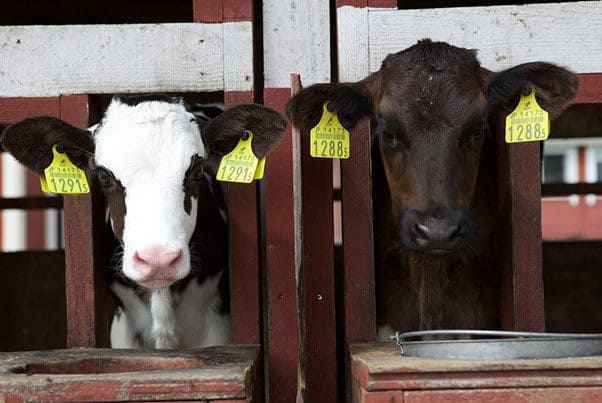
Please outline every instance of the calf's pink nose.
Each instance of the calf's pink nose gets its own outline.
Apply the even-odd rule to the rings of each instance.
[[[134,259],[136,270],[145,276],[152,276],[158,273],[161,278],[169,275],[167,271],[177,265],[183,254],[182,249],[175,250],[166,248],[159,246],[154,246],[137,251],[134,255]]]

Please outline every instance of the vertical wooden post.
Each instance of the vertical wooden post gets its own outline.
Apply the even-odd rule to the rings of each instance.
[[[294,402],[297,397],[299,368],[300,364],[298,353],[300,345],[298,338],[299,319],[297,307],[297,272],[300,264],[298,231],[299,219],[295,208],[301,206],[293,199],[299,183],[295,181],[296,170],[300,167],[294,167],[296,156],[299,151],[297,142],[299,138],[293,138],[290,127],[275,150],[270,153],[266,166],[265,180],[266,202],[266,249],[268,326],[267,331],[269,386],[270,397],[280,402]],[[266,105],[282,112],[291,94],[290,89],[268,88],[264,93]]]
[[[541,205],[540,146],[539,142],[520,144],[506,144],[504,140],[505,116],[499,116],[496,137],[498,141],[498,180],[500,192],[500,205],[505,229],[503,237],[502,251],[503,266],[500,282],[500,290],[501,324],[503,329],[525,331],[545,331],[542,260],[541,221]]]
[[[374,275],[373,222],[371,177],[371,154],[370,123],[367,118],[359,122],[351,132],[350,158],[341,162],[342,200],[344,264],[344,322],[345,326],[344,337],[346,345],[351,342],[374,341],[376,337],[376,319]]]
[[[310,156],[310,133],[300,133],[301,148],[303,239],[303,247],[301,272],[304,294],[302,309],[304,320],[306,397],[308,401],[318,401],[326,395],[333,401],[338,401],[337,374],[336,304],[335,296],[334,258],[333,198],[332,159],[314,158]],[[300,80],[298,75],[292,75],[293,95],[300,90]]]
[[[371,160],[370,122],[367,118],[358,122],[350,134],[350,159],[342,161],[341,166],[343,241],[343,300],[344,352],[346,373],[345,382],[346,400],[350,400],[351,380],[349,353],[349,343],[372,341],[376,340],[376,318],[373,227]]]
[[[108,301],[104,255],[104,204],[101,191],[95,187],[93,179],[88,178],[92,191],[86,195],[64,196],[64,203],[66,282],[67,324],[67,347],[105,347],[109,346]],[[87,128],[89,121],[89,100],[87,95],[65,95],[60,98],[61,119],[80,128]]]
[[[251,184],[229,184],[227,191],[229,246],[229,271],[231,302],[232,342],[244,344],[262,344],[262,305],[262,280],[260,252],[259,191],[258,186],[255,182]],[[238,21],[253,21],[252,4],[250,0],[241,1],[223,0],[193,0],[193,17],[195,22],[212,23],[220,23]],[[225,87],[224,92],[224,107],[229,108],[239,104],[253,103],[255,97],[254,90],[246,91],[231,91]]]
[[[230,282],[231,298],[232,343],[244,344],[261,344],[262,340],[261,328],[262,314],[262,277],[261,273],[259,232],[260,228],[259,213],[258,184],[254,182],[250,184],[240,184],[234,183],[228,184],[227,196],[228,214]],[[254,94],[250,93],[225,93],[224,103],[227,108],[243,103],[252,103]]]

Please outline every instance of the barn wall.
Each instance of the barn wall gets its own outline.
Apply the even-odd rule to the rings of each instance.
[[[55,252],[25,252],[0,254],[0,304],[1,308],[0,313],[0,351],[18,351],[65,348],[66,342],[65,277],[64,261],[65,257],[62,251]]]

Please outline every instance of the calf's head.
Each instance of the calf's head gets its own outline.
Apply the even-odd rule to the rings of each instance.
[[[104,192],[113,230],[123,247],[122,270],[125,276],[146,287],[166,287],[188,275],[191,269],[189,244],[197,222],[197,210],[205,207],[197,204],[207,174],[213,175],[223,155],[231,151],[247,129],[254,134],[252,146],[256,156],[262,159],[283,135],[286,123],[282,116],[273,110],[257,105],[242,105],[231,108],[209,122],[199,122],[186,109],[182,101],[176,97],[117,96],[112,100],[102,120],[93,133],[76,128],[56,118],[42,117],[28,119],[8,127],[1,136],[2,145],[22,163],[41,175],[52,159],[52,146],[64,150],[73,162],[87,172],[89,178],[96,177]]]
[[[406,50],[387,56],[379,70],[360,82],[339,84],[319,84],[304,89],[288,103],[287,113],[293,124],[307,132],[320,120],[323,105],[327,100],[329,109],[337,114],[342,124],[349,130],[361,118],[368,117],[372,120],[391,195],[393,215],[400,229],[399,237],[405,249],[437,256],[456,254],[469,245],[473,235],[470,207],[475,188],[481,148],[488,135],[488,120],[499,110],[511,111],[517,104],[521,94],[535,87],[538,103],[554,117],[564,109],[577,91],[578,81],[575,75],[555,65],[540,62],[523,64],[495,74],[481,67],[474,51],[455,47],[446,43],[424,40]]]

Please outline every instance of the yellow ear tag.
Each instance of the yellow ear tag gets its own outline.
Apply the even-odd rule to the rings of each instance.
[[[265,157],[260,160],[256,169],[255,173],[253,177],[254,180],[258,180],[263,178],[264,174],[266,159],[266,157]]]
[[[40,184],[42,192],[49,193],[50,193],[50,191],[48,187],[47,181],[46,181],[45,177],[40,177]]]
[[[90,190],[85,173],[73,164],[65,153],[58,152],[55,145],[52,150],[53,152],[53,160],[49,166],[44,170],[45,177],[41,178],[42,190],[57,194],[85,194],[90,192]],[[43,178],[46,183],[46,190],[44,187]]]
[[[533,87],[530,94],[526,96],[522,95],[517,107],[506,118],[505,139],[506,143],[514,143],[538,141],[542,141],[547,139],[549,135],[550,125],[549,114],[538,105],[535,95],[535,90]]]
[[[328,110],[326,101],[323,106],[323,113],[319,122],[310,132],[310,156],[317,158],[330,158],[345,159],[349,158],[350,143],[349,136],[349,131],[342,126],[336,114]]]
[[[216,178],[220,181],[228,182],[247,183],[252,182],[256,172],[259,161],[253,152],[251,147],[253,136],[251,131],[245,131],[248,135],[247,140],[240,139],[235,148],[229,153],[222,157],[218,170]]]

